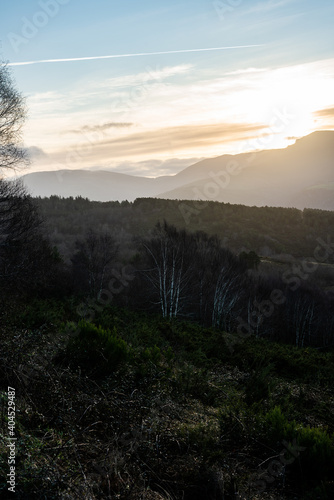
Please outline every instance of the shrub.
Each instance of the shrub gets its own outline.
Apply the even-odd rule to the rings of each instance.
[[[143,360],[146,362],[151,362],[156,365],[160,362],[161,358],[161,352],[160,348],[155,345],[156,346],[149,348],[151,347],[146,348],[142,354]]]
[[[282,445],[285,442],[297,444],[300,449],[304,449],[298,455],[298,460],[291,468],[291,472],[296,475],[299,470],[303,477],[314,480],[323,479],[333,479],[334,475],[334,437],[329,435],[326,428],[314,428],[306,426],[297,425],[294,420],[289,422],[282,412],[280,407],[277,406],[264,416],[264,426],[267,438],[270,445],[278,445],[279,441]]]
[[[302,454],[301,458],[302,466],[302,471],[305,476],[314,479],[333,479],[334,475],[334,445],[333,436],[329,435],[326,428],[323,429],[319,428],[303,427],[299,429],[297,440],[299,446],[305,447],[305,451]]]
[[[221,439],[225,446],[231,446],[232,448],[243,445],[254,435],[255,423],[255,416],[251,408],[247,407],[238,393],[231,392],[227,401],[220,409],[218,413],[218,421],[220,429]]]
[[[115,371],[121,363],[127,360],[129,356],[129,349],[125,341],[117,336],[117,332],[115,326],[112,332],[101,327],[98,327],[91,323],[81,320],[78,325],[79,329],[79,333],[69,344],[67,348],[67,353],[71,358],[71,362],[75,361],[84,369],[99,375],[103,375]]]
[[[249,405],[260,402],[269,397],[273,386],[273,381],[270,375],[274,365],[269,365],[259,369],[253,372],[248,379],[245,388],[245,395],[246,403]]]
[[[270,444],[282,443],[284,440],[289,441],[293,440],[296,436],[295,430],[297,426],[296,422],[293,419],[290,423],[282,412],[280,406],[276,406],[266,414],[263,419],[263,423],[266,436]]]
[[[35,299],[25,306],[24,311],[18,313],[15,319],[16,323],[30,329],[39,328],[44,325],[48,325],[56,324],[61,322],[65,314],[64,304],[60,301]]]

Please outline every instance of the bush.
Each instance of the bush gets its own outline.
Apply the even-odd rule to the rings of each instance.
[[[292,380],[298,379],[313,383],[316,382],[322,386],[332,386],[334,379],[334,351],[320,352],[312,348],[297,348],[293,346],[285,345],[274,342],[269,342],[264,339],[255,339],[251,337],[235,345],[235,350],[230,360],[241,369],[247,371],[258,367],[259,366],[264,367],[270,364],[272,365],[272,373],[284,378]]]
[[[271,410],[264,415],[263,421],[264,429],[267,439],[271,445],[275,445],[284,441],[292,441],[296,436],[296,430],[297,424],[293,419],[290,423],[282,412],[280,406],[276,406]]]
[[[269,397],[273,386],[273,381],[270,375],[274,365],[269,364],[263,368],[260,368],[252,373],[248,379],[245,388],[245,399],[247,404],[250,405],[261,402],[262,401]]]
[[[300,446],[305,447],[305,451],[301,454],[302,470],[304,475],[313,479],[333,479],[334,475],[334,445],[333,436],[331,436],[327,433],[327,429],[304,427],[298,430],[298,434],[297,441]]]
[[[291,468],[291,473],[297,474],[299,470],[305,479],[317,480],[322,479],[333,479],[334,475],[334,436],[329,435],[326,428],[319,428],[305,427],[297,424],[294,420],[289,422],[282,412],[278,405],[273,410],[269,411],[264,417],[264,426],[266,435],[270,445],[278,445],[279,441],[283,446],[283,442],[294,443],[301,450],[298,454],[298,460]]]
[[[115,371],[121,363],[127,360],[129,356],[129,349],[125,341],[117,336],[116,328],[114,327],[113,332],[94,325],[83,320],[78,323],[78,335],[72,339],[67,348],[67,353],[71,360],[76,362],[84,369],[99,375],[104,375]]]
[[[62,301],[48,300],[41,300],[35,299],[25,306],[24,311],[18,314],[15,319],[16,324],[18,324],[30,329],[39,328],[44,325],[50,326],[59,323],[63,320],[65,313],[64,304]]]

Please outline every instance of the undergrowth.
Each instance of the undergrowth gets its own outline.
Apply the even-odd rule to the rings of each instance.
[[[38,300],[31,302],[27,308],[13,311],[9,308],[3,314],[6,324],[1,330],[2,349],[0,371],[1,394],[0,497],[6,498],[8,422],[6,411],[8,385],[16,388],[17,484],[16,497],[22,499],[56,498],[105,499],[202,499],[329,498],[334,497],[333,391],[334,353],[270,343],[263,339],[250,338],[230,344],[230,335],[183,321],[169,321],[142,313],[109,306],[96,313],[93,322],[79,321],[76,304]]]

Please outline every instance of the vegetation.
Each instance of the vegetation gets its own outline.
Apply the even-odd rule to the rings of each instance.
[[[132,203],[126,202],[93,202],[83,198],[70,198],[64,199],[53,195],[49,198],[36,199],[41,212],[46,219],[53,244],[57,245],[66,259],[72,256],[76,239],[84,236],[92,226],[101,232],[107,228],[118,234],[122,249],[127,256],[126,246],[132,246],[132,236],[143,237],[152,232],[157,222],[164,220],[179,229],[185,228],[190,232],[203,231],[210,236],[216,235],[226,247],[235,253],[254,251],[262,257],[287,254],[297,259],[313,258],[320,238],[326,242],[334,240],[334,212],[311,209],[300,210],[292,208],[258,207],[248,207],[241,205],[233,205],[228,203],[183,201],[148,198],[137,199]],[[183,213],[184,204],[190,209],[196,207],[196,213],[185,219]],[[334,264],[334,254],[332,252],[325,263]]]
[[[322,352],[247,338],[230,350],[230,335],[216,329],[206,329],[196,324],[108,305],[97,312],[93,323],[80,320],[76,303],[49,300],[30,301],[27,309],[11,302],[2,306],[2,319],[7,326],[1,330],[1,401],[5,409],[7,385],[16,387],[16,429],[19,445],[17,449],[17,498],[115,498],[211,499],[254,498],[329,498],[333,495],[334,431],[333,407],[334,351]],[[6,433],[7,420],[3,409],[1,448],[1,477],[5,478],[7,465]],[[23,326],[25,319],[36,315],[29,328]],[[1,481],[2,495],[6,495],[6,483]],[[41,313],[44,304],[45,318]]]

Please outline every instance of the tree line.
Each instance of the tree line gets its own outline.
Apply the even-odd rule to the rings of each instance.
[[[266,275],[255,272],[261,260],[254,252],[236,254],[224,247],[217,236],[210,236],[201,231],[191,233],[163,221],[157,223],[152,234],[144,238],[135,238],[134,242],[137,252],[131,262],[133,278],[112,300],[118,304],[159,314],[170,321],[176,318],[195,321],[202,325],[229,332],[238,336],[253,335],[258,338],[265,338],[299,346],[328,347],[334,344],[334,294],[298,278],[298,274]],[[121,256],[116,237],[107,232],[101,233],[91,230],[79,240],[68,270],[70,277],[67,281],[72,283],[72,293],[98,301],[105,290],[111,289],[110,283],[115,281],[115,276],[120,276],[120,267],[127,262]]]

